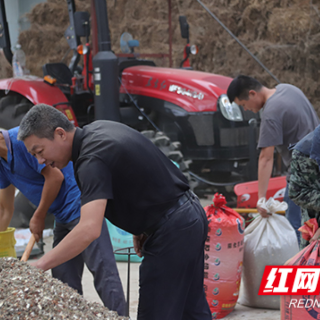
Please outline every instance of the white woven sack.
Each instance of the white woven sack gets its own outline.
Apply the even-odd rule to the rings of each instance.
[[[244,254],[242,276],[238,303],[248,306],[253,307],[275,309],[280,309],[280,296],[264,295],[259,297],[258,293],[265,266],[268,265],[283,265],[289,259],[295,255],[299,250],[296,234],[288,220],[284,217],[273,213],[269,218],[263,218],[259,215],[245,230],[244,245]]]

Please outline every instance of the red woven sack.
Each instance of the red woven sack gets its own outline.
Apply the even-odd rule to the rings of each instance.
[[[318,224],[316,219],[314,218],[305,222],[303,226],[298,229],[301,233],[302,238],[303,238],[308,241],[310,240],[317,230],[318,228]]]
[[[314,295],[310,296],[306,295],[291,295],[282,295],[280,303],[281,315],[281,320],[309,320],[320,319],[320,295]],[[314,241],[308,246],[288,261],[287,261],[285,265],[295,265],[320,266],[320,240]],[[298,230],[302,232],[303,238],[309,241],[314,234],[318,228],[318,224],[316,219],[310,219]],[[293,301],[297,301],[297,303],[293,304]],[[298,302],[301,304],[298,307]]]
[[[212,319],[219,319],[224,317],[230,313],[234,308],[238,298],[241,276],[243,256],[244,236],[244,219],[236,212],[232,209],[225,206],[226,202],[225,197],[216,193],[213,199],[213,204],[204,208],[206,212],[209,225],[208,235],[205,247],[205,273],[204,286],[208,303],[212,314]]]

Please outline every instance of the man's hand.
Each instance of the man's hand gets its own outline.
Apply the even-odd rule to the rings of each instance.
[[[314,235],[310,240],[310,242],[311,242],[315,241],[320,240],[319,238],[320,236],[320,228],[318,228]]]
[[[141,253],[142,247],[147,237],[143,234],[141,234],[137,236],[135,235],[133,235],[133,242],[135,251],[137,255],[141,258],[142,256],[142,251]]]
[[[40,266],[42,265],[38,264],[38,261],[30,261],[32,262],[28,262],[28,264],[37,268],[41,270],[46,271]]]
[[[29,226],[31,233],[34,234],[35,238],[37,242],[42,238],[42,234],[45,227],[45,219],[41,217],[41,215],[34,214],[30,221]]]
[[[260,205],[262,205],[266,202],[266,198],[265,197],[261,197],[257,202],[257,205],[256,205],[258,213],[264,218],[268,218],[271,214],[264,208]]]
[[[257,205],[257,210],[262,217],[264,218],[268,218],[270,215],[267,210],[266,210],[260,206]]]

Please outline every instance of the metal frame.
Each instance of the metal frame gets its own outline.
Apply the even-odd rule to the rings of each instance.
[[[130,259],[131,255],[136,255],[136,252],[134,251],[134,247],[125,247],[127,248],[123,248],[115,250],[114,249],[114,254],[123,255],[127,255],[128,257],[128,261],[127,266],[128,264],[127,275],[127,305],[126,316],[130,317],[129,316],[130,302],[130,264],[131,260]],[[127,252],[124,251],[127,250]],[[131,251],[132,249],[133,251],[133,252]],[[123,251],[125,252],[122,252]]]

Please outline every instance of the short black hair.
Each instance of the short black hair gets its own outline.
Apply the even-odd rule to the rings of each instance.
[[[37,104],[28,111],[21,121],[20,126],[18,133],[18,140],[24,141],[27,138],[33,134],[39,138],[46,138],[50,140],[54,140],[54,133],[56,128],[59,127],[63,128],[65,131],[70,132],[74,129],[74,126],[64,114],[60,111],[51,106],[44,104]]]
[[[233,79],[233,80],[230,84],[227,90],[227,95],[231,103],[237,98],[240,100],[248,100],[249,98],[249,91],[251,90],[260,91],[262,87],[261,83],[255,79],[251,77],[243,75],[240,75]]]

